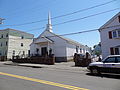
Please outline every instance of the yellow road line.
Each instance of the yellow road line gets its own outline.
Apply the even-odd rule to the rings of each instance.
[[[33,81],[36,82],[49,85],[60,87],[73,90],[90,90],[88,89],[82,88],[74,86],[67,85],[53,82],[49,81],[42,80],[33,78],[26,77],[18,75],[11,74],[7,73],[0,72],[0,75],[3,75],[17,78],[25,80]]]

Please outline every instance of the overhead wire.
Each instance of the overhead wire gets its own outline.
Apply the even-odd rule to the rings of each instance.
[[[114,9],[102,12],[95,14],[90,15],[80,18],[74,19],[60,23],[52,25],[55,26],[67,23],[77,21],[91,17],[95,16],[109,12],[114,11],[120,9],[120,8],[116,8]]]
[[[72,20],[67,21],[60,23],[51,25],[54,26],[52,27],[59,25],[72,22],[84,19],[95,16],[109,12],[114,11],[118,9],[120,9],[120,8],[115,8],[117,9],[114,9],[102,12],[95,14],[87,16],[80,18]],[[30,32],[34,30],[34,31],[37,30],[44,29],[46,27],[40,27],[42,28],[37,28],[29,30],[25,31],[27,32]]]
[[[120,27],[120,25],[113,25],[115,26],[103,27],[105,28],[94,29],[86,30],[79,32],[70,33],[58,35],[56,36],[64,36],[77,34],[85,33],[89,32],[98,31],[105,29],[112,28],[116,27]],[[55,36],[47,36],[50,37],[57,37]],[[112,29],[115,30],[119,30],[117,29]],[[119,28],[119,29],[120,29],[120,28]]]
[[[98,7],[109,4],[115,1],[118,1],[116,0],[111,0],[111,1],[97,5],[83,9],[82,9],[69,13],[57,16],[56,16],[50,19],[55,19],[67,16],[75,14],[81,12],[85,11]],[[0,27],[11,26],[19,26],[31,24],[45,21],[48,19],[41,19],[43,20],[34,21],[20,24],[16,24],[8,25],[4,25],[0,26]]]
[[[51,37],[64,36],[73,35],[85,33],[96,31],[100,31],[106,29],[118,27],[120,27],[120,25],[113,25],[115,26],[111,26],[100,28],[92,29],[81,31],[80,29],[80,32],[76,32],[64,34],[58,35],[56,34],[52,36],[47,36],[48,38]],[[9,39],[13,39],[18,40],[19,39],[23,40],[25,39],[17,38],[9,38]],[[115,28],[117,29],[112,29],[115,30],[120,30],[120,28]],[[34,39],[32,38],[24,38],[27,39]],[[1,39],[6,39],[8,38],[0,38]]]
[[[114,8],[116,9],[109,10],[102,12],[90,15],[80,18],[74,19],[67,21],[55,24],[51,25],[54,26],[52,27],[64,24],[73,22],[81,20],[92,17],[106,13],[114,11],[120,9],[120,8]],[[44,28],[46,27],[40,27],[42,28],[37,28],[29,30],[26,31],[29,32],[35,30],[39,30]]]

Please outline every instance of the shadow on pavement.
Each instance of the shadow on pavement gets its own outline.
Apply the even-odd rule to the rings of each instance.
[[[105,78],[103,77],[107,78],[120,79],[120,74],[105,74],[97,75],[93,75],[90,73],[86,73],[86,75],[98,77]]]

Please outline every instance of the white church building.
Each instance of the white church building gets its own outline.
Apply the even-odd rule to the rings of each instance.
[[[88,52],[88,53],[90,52],[90,48],[87,46],[85,46],[77,42],[70,39],[66,38],[62,36],[56,35],[54,32],[53,34],[51,20],[50,13],[48,16],[48,23],[46,28],[44,32],[43,32],[36,38],[35,38],[30,46],[30,51],[31,55],[38,55],[42,56],[46,54],[46,52],[49,56],[49,52],[50,53],[54,54],[55,58],[55,61],[60,62],[65,61],[65,62],[70,60],[73,59],[74,53],[86,54],[84,53]]]

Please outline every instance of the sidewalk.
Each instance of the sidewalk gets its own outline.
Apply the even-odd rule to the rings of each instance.
[[[5,61],[7,62],[2,62],[2,64],[7,65],[20,66],[28,67],[41,68],[48,68],[55,69],[66,70],[79,71],[87,71],[87,67],[75,67],[75,63],[73,62],[67,62],[55,63],[55,65],[51,65],[39,64],[23,63],[14,63],[11,61]],[[1,63],[1,62],[0,61],[0,63]]]

